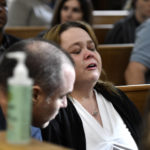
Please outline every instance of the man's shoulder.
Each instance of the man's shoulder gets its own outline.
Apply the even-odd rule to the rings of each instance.
[[[0,106],[0,130],[5,130],[6,128],[6,121],[1,108]]]
[[[12,45],[17,42],[21,40],[21,39],[18,38],[12,35],[5,33],[3,35],[2,45],[6,48],[10,47]]]
[[[31,126],[31,136],[36,139],[42,141],[41,129],[33,126]]]

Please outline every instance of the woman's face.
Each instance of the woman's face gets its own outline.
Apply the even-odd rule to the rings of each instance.
[[[0,0],[0,29],[4,29],[3,28],[5,25],[7,21],[7,13],[6,0]]]
[[[61,23],[64,23],[68,21],[76,21],[81,20],[83,19],[83,15],[80,4],[78,0],[67,0],[64,4],[61,11],[60,12]]]
[[[80,28],[76,27],[72,27],[65,31],[60,35],[60,43],[61,47],[65,49],[68,53],[69,52],[75,63],[76,77],[76,83],[80,83],[86,81],[90,81],[94,82],[98,80],[101,72],[101,58],[99,54],[96,49],[95,45],[93,41],[89,35],[86,31]]]

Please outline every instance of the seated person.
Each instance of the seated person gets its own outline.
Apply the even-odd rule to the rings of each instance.
[[[115,24],[112,30],[108,32],[108,33],[105,40],[105,44],[110,44],[127,43],[134,43],[135,39],[135,32],[136,28],[148,18],[150,17],[149,4],[150,6],[150,0],[133,0],[133,5],[135,9],[132,11],[131,12],[127,17],[122,19],[116,23]]]
[[[65,109],[61,109],[57,117],[51,122],[47,128],[42,131],[42,133],[44,140],[66,146],[73,149],[82,150],[101,150],[112,149],[117,145],[122,145],[127,148],[137,150],[140,138],[140,130],[141,118],[136,108],[133,104],[123,92],[117,89],[111,84],[107,82],[98,81],[101,74],[102,69],[102,65],[101,58],[97,50],[98,46],[97,40],[93,31],[91,27],[85,23],[77,22],[66,22],[68,23],[61,24],[54,27],[44,36],[45,39],[54,41],[57,43],[69,53],[75,62],[76,78],[73,91],[68,97],[68,107]]]
[[[90,24],[92,24],[93,17],[92,12],[93,11],[92,4],[90,0],[58,0],[58,4],[57,2],[56,5],[53,17],[51,24],[51,26],[54,26],[58,24],[63,23],[67,21],[75,21],[82,20]]]
[[[7,26],[11,27],[14,26],[49,26],[51,22],[53,11],[53,9],[49,6],[49,2],[52,0],[13,0],[11,3],[10,7],[9,5],[8,19]]]
[[[10,47],[6,52],[1,62],[0,67],[1,72],[0,73],[0,104],[1,108],[0,113],[0,130],[6,130],[6,121],[5,123],[7,108],[7,101],[8,97],[7,92],[7,79],[12,76],[13,69],[16,64],[15,60],[6,58],[6,54],[9,52],[23,51],[27,53],[26,64],[29,70],[29,74],[32,79],[34,79],[33,92],[33,112],[32,117],[33,115],[32,125],[36,127],[44,127],[48,124],[50,120],[54,119],[59,111],[59,109],[67,106],[67,102],[66,95],[72,91],[75,78],[74,64],[72,60],[67,53],[66,53],[54,44],[48,42],[43,40],[29,39],[30,40],[25,40],[17,43]],[[37,135],[32,128],[31,132],[34,137],[37,138]],[[41,135],[38,134],[38,140]]]
[[[130,61],[125,72],[126,85],[127,84],[139,84],[150,83],[150,44],[149,40],[150,36],[150,19],[149,19],[145,22],[138,28],[137,33],[136,39],[135,43],[134,48],[131,54]]]
[[[5,30],[4,28],[7,22],[7,7],[6,0],[1,0],[0,3],[0,10],[1,8],[0,15],[0,57],[1,55],[4,51],[4,50],[16,42],[20,40],[19,39],[13,36],[6,33],[5,34]]]
[[[51,22],[51,27],[52,27],[58,24],[63,23],[67,21],[75,21],[82,20],[90,24],[92,24],[93,19],[92,10],[93,12],[92,4],[90,0],[57,0],[57,2],[55,8],[54,14]],[[43,31],[45,32],[41,32],[38,36],[42,37],[47,31]]]

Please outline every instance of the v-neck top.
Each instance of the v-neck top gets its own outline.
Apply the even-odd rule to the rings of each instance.
[[[86,142],[86,150],[109,150],[113,149],[113,145],[115,144],[123,146],[133,150],[138,150],[137,146],[128,129],[118,113],[114,108],[111,102],[107,101],[101,94],[94,91],[96,98],[97,103],[103,126],[101,126],[97,120],[75,99],[71,99],[71,100],[73,103],[73,104],[77,110],[82,121],[85,134]]]

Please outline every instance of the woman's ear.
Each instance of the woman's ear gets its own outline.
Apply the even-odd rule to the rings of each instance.
[[[42,90],[40,86],[36,85],[34,85],[33,88],[33,94],[32,98],[33,104],[39,103],[38,102],[42,96]]]

